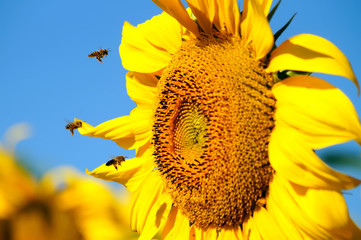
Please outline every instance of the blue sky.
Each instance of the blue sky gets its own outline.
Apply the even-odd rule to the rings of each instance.
[[[125,83],[125,73],[118,54],[118,47],[121,40],[123,22],[127,21],[134,25],[144,22],[162,11],[152,2],[143,0],[133,1],[106,0],[52,1],[39,0],[29,1],[20,0],[16,1],[0,1],[0,28],[1,32],[0,43],[1,48],[0,69],[1,82],[0,93],[0,137],[13,124],[27,121],[33,128],[33,134],[31,138],[18,144],[17,151],[31,168],[40,173],[59,165],[72,165],[83,173],[85,168],[93,169],[116,155],[134,156],[134,152],[122,149],[110,141],[82,136],[76,132],[73,137],[64,128],[66,121],[77,117],[93,125],[127,114],[135,105],[126,94]],[[278,44],[290,37],[302,33],[312,33],[328,39],[341,49],[349,59],[358,78],[361,79],[361,49],[360,45],[361,31],[359,24],[361,20],[361,1],[331,1],[321,0],[289,1],[283,0],[270,25],[275,33],[297,11],[295,19],[278,41]],[[361,102],[353,83],[343,78],[317,74],[343,90],[350,98],[361,117]],[[350,214],[361,227],[361,209],[360,186],[344,196],[350,208]],[[360,160],[361,147],[354,143],[350,143],[320,151],[322,157],[327,151],[344,153],[354,156]],[[102,64],[95,60],[87,57],[89,53],[100,48],[108,48],[112,50]],[[361,178],[361,169],[334,166],[352,175]]]

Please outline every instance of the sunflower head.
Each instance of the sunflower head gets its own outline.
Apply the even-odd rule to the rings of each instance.
[[[203,34],[193,40],[185,42],[162,73],[158,84],[157,105],[154,119],[152,145],[155,149],[155,162],[175,202],[195,225],[206,227],[212,225],[218,228],[225,225],[239,224],[248,219],[257,205],[258,200],[265,197],[273,171],[269,163],[267,150],[270,134],[274,126],[274,114],[275,100],[266,95],[273,85],[273,77],[265,72],[263,63],[255,58],[254,51],[238,37],[214,31],[212,35]]]

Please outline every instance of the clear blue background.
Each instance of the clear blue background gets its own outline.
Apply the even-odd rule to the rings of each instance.
[[[25,160],[27,165],[39,175],[45,171],[60,165],[71,165],[84,172],[85,168],[93,169],[116,155],[134,156],[134,152],[122,149],[110,141],[82,136],[76,131],[73,138],[64,128],[66,121],[77,117],[93,125],[127,114],[135,105],[126,94],[125,83],[125,71],[122,67],[118,52],[118,47],[121,41],[123,21],[127,21],[134,25],[144,22],[162,11],[151,1],[121,1],[109,0],[101,1],[87,0],[69,1],[21,0],[15,1],[1,1],[0,6],[0,136],[12,125],[19,122],[29,122],[33,127],[33,137],[17,144],[17,151]],[[322,0],[288,1],[284,0],[272,21],[271,26],[274,32],[281,28],[296,11],[297,15],[289,28],[279,39],[278,44],[290,37],[302,33],[312,33],[328,39],[341,49],[351,62],[357,77],[361,79],[360,41],[361,37],[361,1],[336,1]],[[344,78],[318,75],[340,87],[350,98],[361,117],[361,103],[356,90],[352,83]],[[361,227],[361,211],[360,186],[345,195],[351,215],[357,224]],[[327,153],[342,153],[359,162],[361,149],[355,142],[320,151],[320,156],[325,157]],[[111,52],[101,65],[97,60],[86,57],[89,53],[100,48],[110,48]],[[361,168],[340,166],[336,164],[335,167],[354,176],[361,178]]]

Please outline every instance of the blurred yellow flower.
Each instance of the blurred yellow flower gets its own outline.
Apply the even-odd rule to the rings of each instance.
[[[106,186],[78,173],[70,168],[58,168],[48,173],[38,182],[17,165],[12,154],[0,148],[0,239],[13,240],[76,240],[81,239],[88,240],[111,239],[117,240],[136,239],[137,235],[129,230],[129,217],[127,208],[122,206],[120,199],[114,196]]]
[[[123,37],[119,50],[124,68],[130,71],[127,75],[127,88],[129,96],[138,104],[129,115],[108,121],[95,127],[83,122],[79,133],[112,140],[125,149],[136,149],[136,158],[127,160],[117,168],[104,164],[89,173],[96,177],[124,184],[132,192],[131,227],[141,234],[140,239],[150,239],[159,231],[164,239],[361,239],[360,229],[351,221],[341,190],[356,187],[360,181],[330,168],[315,154],[313,150],[352,140],[361,143],[361,125],[351,102],[341,91],[323,80],[309,75],[312,71],[347,77],[358,86],[358,82],[346,57],[337,47],[327,40],[311,34],[301,34],[293,37],[276,47],[274,41],[278,34],[273,34],[267,17],[271,18],[270,8],[272,0],[244,0],[242,15],[235,0],[188,0],[189,10],[180,1],[153,0],[165,12],[135,27],[126,22],[123,27]]]

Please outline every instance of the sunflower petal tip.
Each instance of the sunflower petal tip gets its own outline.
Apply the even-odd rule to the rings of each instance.
[[[357,79],[355,77],[355,81],[354,81],[356,85],[358,93],[358,98],[360,95],[360,86]]]
[[[124,28],[124,26],[129,27],[127,26],[132,26],[128,21],[124,21],[123,26]]]

